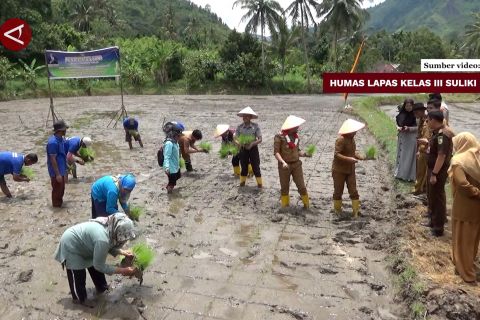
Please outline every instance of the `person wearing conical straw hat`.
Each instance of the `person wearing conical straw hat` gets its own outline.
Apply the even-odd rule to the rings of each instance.
[[[243,118],[243,123],[237,127],[234,137],[236,144],[240,146],[239,155],[241,168],[240,179],[240,186],[245,186],[248,174],[248,165],[251,164],[257,183],[258,188],[262,188],[263,185],[262,180],[260,166],[260,159],[258,146],[262,141],[261,131],[258,124],[251,122],[252,119],[257,119],[258,115],[253,111],[251,107],[246,107],[240,111],[237,115]],[[242,144],[241,140],[242,136],[247,138],[251,138],[252,142]]]
[[[357,217],[360,210],[360,205],[359,196],[356,185],[355,164],[360,160],[366,159],[356,151],[356,146],[354,138],[356,132],[365,127],[365,124],[352,119],[347,119],[342,125],[338,133],[340,136],[336,139],[334,157],[332,167],[332,175],[334,183],[334,195],[333,193],[334,209],[335,213],[342,213],[342,197],[345,184],[347,184],[348,191],[352,202],[353,216]]]
[[[222,139],[222,145],[234,144],[234,138],[235,128],[229,128],[231,127],[227,124],[219,124],[216,128],[214,136],[216,138],[221,137]],[[235,176],[240,176],[240,160],[238,154],[234,154],[232,158],[232,162],[233,170]]]
[[[303,176],[302,161],[298,158],[303,157],[307,157],[306,153],[301,151],[299,145],[298,129],[305,121],[304,119],[291,115],[287,117],[287,118],[281,128],[281,132],[274,137],[274,154],[278,162],[278,167],[281,189],[281,204],[282,208],[288,207],[290,201],[289,197],[290,175],[296,185],[304,206],[307,210],[310,206],[309,199]]]

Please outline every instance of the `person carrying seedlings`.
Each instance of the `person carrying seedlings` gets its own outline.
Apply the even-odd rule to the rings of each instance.
[[[413,193],[414,195],[418,195],[426,193],[427,177],[427,164],[426,145],[418,143],[418,139],[430,139],[431,133],[426,120],[426,109],[423,103],[415,103],[413,109],[414,114],[418,121],[417,136],[417,142],[416,165],[416,176],[415,185]]]
[[[164,127],[164,131],[166,134],[166,138],[163,144],[163,161],[162,166],[164,171],[168,178],[168,183],[166,187],[168,195],[172,193],[177,181],[181,178],[180,165],[180,147],[178,141],[180,137],[182,130],[182,126],[177,124],[173,124],[167,128]]]
[[[85,161],[89,161],[91,159],[83,159],[79,152],[81,148],[89,148],[92,144],[92,139],[89,137],[82,137],[74,136],[66,139],[66,145],[65,149],[67,153],[67,162],[69,169],[68,171],[72,173],[73,178],[77,179],[76,168],[76,163],[83,165],[85,164]]]
[[[202,140],[203,137],[201,131],[196,129],[192,131],[186,131],[182,132],[178,138],[178,143],[181,151],[181,155],[185,162],[185,167],[187,172],[191,172],[194,171],[192,164],[190,155],[195,153],[202,152],[206,153],[209,151],[195,146],[195,142]]]
[[[143,147],[143,145],[140,134],[139,135],[138,128],[139,124],[137,120],[133,117],[131,116],[126,118],[123,122],[123,126],[125,131],[125,141],[128,142],[130,150],[131,149],[133,149],[132,142],[132,137],[139,143],[140,147],[144,148]]]
[[[91,303],[87,302],[86,277],[86,269],[87,269],[98,294],[105,292],[109,289],[105,275],[120,274],[124,276],[134,276],[137,272],[136,268],[132,267],[117,267],[106,263],[108,254],[113,256],[122,255],[128,257],[134,258],[132,251],[121,249],[126,242],[135,238],[134,225],[132,221],[123,213],[116,213],[106,217],[101,217],[85,222],[77,224],[67,229],[60,238],[60,242],[54,256],[55,260],[62,264],[62,268],[66,270],[71,295],[75,303],[79,303],[92,307]]]
[[[120,202],[121,207],[128,216],[130,214],[129,209],[128,200],[133,189],[135,188],[136,182],[135,175],[128,173],[124,175],[114,176],[104,176],[93,183],[91,189],[92,219],[103,216],[107,216],[119,212],[117,202]]]
[[[424,226],[431,227],[433,236],[438,237],[443,236],[444,230],[444,225],[446,221],[446,201],[445,186],[448,175],[448,170],[452,156],[453,149],[452,144],[452,140],[454,134],[444,123],[444,114],[440,111],[431,111],[428,115],[428,123],[429,127],[432,131],[432,136],[429,141],[422,139],[418,141],[424,144],[428,143],[427,156],[427,165],[428,169],[427,174],[427,194],[429,222]]]
[[[300,195],[305,209],[308,209],[310,205],[307,191],[304,180],[301,157],[307,157],[308,155],[300,150],[299,144],[298,129],[305,121],[304,119],[291,115],[287,117],[287,118],[281,128],[281,132],[274,137],[274,153],[275,157],[278,161],[278,167],[281,189],[281,204],[282,208],[288,207],[290,202],[289,193],[290,181],[290,177],[292,177]]]
[[[477,256],[480,238],[480,145],[476,138],[471,133],[463,132],[453,138],[453,148],[455,152],[448,172],[452,189],[453,200],[452,209],[452,258],[456,271],[466,283],[476,284],[477,279],[476,269],[474,263]]]
[[[237,127],[234,137],[235,143],[240,146],[239,155],[241,168],[240,181],[240,187],[245,186],[248,174],[248,166],[251,164],[257,183],[258,188],[262,188],[263,186],[260,167],[260,158],[258,146],[262,141],[262,135],[258,124],[251,122],[252,119],[258,119],[258,115],[253,111],[251,107],[246,107],[240,111],[237,115],[243,118],[243,123]]]
[[[235,128],[230,128],[229,124],[219,124],[216,128],[214,138],[221,137],[222,139],[222,147],[229,146],[235,147],[234,146],[234,138]],[[232,161],[233,171],[235,176],[240,176],[240,160],[238,154],[239,153],[237,153],[232,156]]]
[[[334,185],[334,192],[333,196],[334,206],[334,211],[338,214],[342,212],[342,197],[345,185],[346,183],[352,204],[353,216],[357,217],[360,210],[360,203],[359,196],[356,185],[355,164],[360,160],[364,160],[364,157],[357,152],[354,138],[357,131],[358,131],[365,127],[365,124],[352,119],[347,119],[342,125],[338,133],[340,136],[336,139],[335,146],[334,157],[332,167],[332,174]]]
[[[12,174],[14,181],[19,182],[28,182],[31,180],[22,173],[23,166],[30,166],[38,162],[38,157],[35,153],[31,153],[24,155],[20,153],[12,152],[4,151],[6,152],[0,152],[0,188],[7,198],[12,198],[12,195],[8,187],[4,176],[8,174]]]
[[[51,179],[52,191],[52,207],[61,207],[63,203],[63,198],[65,190],[65,185],[68,180],[67,165],[65,145],[65,137],[68,127],[64,121],[60,120],[55,122],[53,126],[53,135],[49,137],[46,149],[48,171]]]

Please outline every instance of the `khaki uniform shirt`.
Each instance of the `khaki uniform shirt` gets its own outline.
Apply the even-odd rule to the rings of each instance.
[[[346,157],[353,157],[360,160],[364,158],[356,151],[356,145],[354,139],[349,139],[341,136],[336,139],[335,145],[335,149],[333,162],[332,167],[332,171],[334,171],[346,174],[350,174],[354,172],[355,168],[355,164],[350,162]]]
[[[430,140],[432,134],[430,129],[428,126],[428,122],[426,118],[420,120],[418,126],[417,135],[417,139],[420,139],[425,138],[429,140]],[[418,144],[418,151],[421,153],[426,153],[427,149],[427,145],[423,144]]]
[[[274,138],[274,156],[277,152],[281,155],[285,162],[290,163],[297,162],[299,159],[300,150],[299,145],[297,147],[293,148],[289,148],[289,146],[287,142],[286,137],[280,134],[276,134]],[[292,141],[293,143],[293,138]]]
[[[437,131],[432,133],[427,152],[428,156],[427,158],[428,168],[433,170],[438,155],[442,154],[446,155],[445,161],[443,165],[441,170],[449,167],[450,163],[452,157],[453,149],[452,139],[454,135],[452,131],[447,127],[443,127]]]
[[[451,182],[453,198],[452,211],[452,217],[457,220],[475,223],[480,223],[480,182],[475,180],[465,173],[461,166],[456,165],[452,167],[452,173],[450,181]]]

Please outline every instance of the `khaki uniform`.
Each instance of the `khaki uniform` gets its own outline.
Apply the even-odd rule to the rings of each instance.
[[[418,144],[417,149],[419,155],[418,155],[416,163],[416,175],[415,188],[414,190],[415,194],[421,194],[426,192],[427,178],[427,156],[426,152],[427,150],[427,146],[423,144]],[[428,126],[428,123],[426,119],[421,119],[418,124],[417,139],[421,139],[424,138],[430,140],[431,136],[431,131]]]
[[[464,281],[468,282],[472,282],[476,280],[476,274],[474,265],[474,261],[478,253],[480,238],[480,182],[476,181],[465,173],[461,166],[453,166],[452,171],[451,182],[453,198],[452,211],[452,259],[458,272]]]
[[[283,168],[283,164],[279,162],[278,167],[281,189],[281,196],[289,196],[290,176],[292,176],[293,180],[297,187],[298,191],[300,195],[307,195],[307,190],[305,185],[301,160],[299,158],[300,150],[298,146],[295,148],[289,148],[286,138],[282,134],[277,134],[274,138],[274,154],[279,153],[284,160],[288,165],[288,168]]]
[[[444,127],[436,132],[432,132],[432,136],[429,142],[427,153],[427,164],[428,168],[427,181],[427,189],[428,209],[432,227],[434,231],[442,233],[444,229],[444,225],[446,221],[446,201],[445,186],[448,176],[448,170],[452,156],[453,149],[452,140],[454,134],[448,127]],[[443,166],[437,174],[437,182],[433,185],[429,182],[434,168],[437,157],[440,154],[445,154],[446,156]]]
[[[353,157],[362,161],[363,157],[356,151],[356,145],[354,139],[345,138],[344,136],[341,136],[336,139],[334,157],[332,167],[332,175],[334,182],[334,189],[333,200],[341,200],[346,182],[351,200],[358,200],[359,196],[356,185],[355,164],[350,162],[346,157]]]

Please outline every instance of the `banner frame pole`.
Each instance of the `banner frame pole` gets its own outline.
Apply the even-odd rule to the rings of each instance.
[[[46,53],[46,51],[44,51],[45,62],[46,66],[47,74],[47,79],[49,94],[50,105],[48,114],[47,115],[46,122],[45,124],[47,128],[48,126],[48,122],[51,114],[52,118],[52,126],[58,119],[58,118],[55,112],[54,107],[52,89],[51,91],[50,75],[49,71],[47,58]]]

